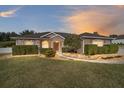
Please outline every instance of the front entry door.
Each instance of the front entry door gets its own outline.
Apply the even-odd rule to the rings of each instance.
[[[53,48],[55,51],[59,51],[59,42],[54,42],[53,44]]]

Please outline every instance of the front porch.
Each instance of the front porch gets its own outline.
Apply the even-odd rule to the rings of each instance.
[[[51,40],[48,39],[44,40],[40,40],[40,48],[51,48],[55,51],[58,52],[62,52],[63,42],[59,40]]]

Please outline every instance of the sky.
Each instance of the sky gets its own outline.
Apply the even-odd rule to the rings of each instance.
[[[0,32],[13,32],[13,31],[18,33],[22,31],[27,29],[36,31],[37,32],[51,31],[52,32],[64,32],[80,34],[85,32],[94,33],[92,32],[97,32],[100,34],[105,35],[116,34],[121,35],[119,34],[124,34],[124,6],[120,5],[110,6],[105,5],[101,6],[89,5],[83,5],[79,6],[79,5],[70,6],[64,5],[66,6],[59,5],[55,6],[51,5],[29,6],[15,6],[9,5],[11,6],[0,6]]]

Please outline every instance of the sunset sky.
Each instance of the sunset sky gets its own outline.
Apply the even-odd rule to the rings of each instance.
[[[104,35],[115,34],[124,34],[124,6],[105,6],[107,5],[101,6],[85,6],[87,5],[80,6],[74,5],[76,6],[45,6],[41,5],[43,6],[0,6],[0,32],[12,32],[12,31],[16,32],[20,32],[26,29],[33,30],[37,32],[51,31],[56,32],[68,32],[80,34],[80,33],[89,32],[99,32],[99,33]]]

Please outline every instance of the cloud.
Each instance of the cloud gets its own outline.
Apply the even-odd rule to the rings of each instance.
[[[22,7],[18,7],[18,8],[11,10],[0,12],[0,17],[13,17],[13,15]]]
[[[109,13],[108,11],[100,9],[97,9],[100,7],[97,7],[96,11],[95,9],[90,9],[85,11],[83,10],[74,11],[71,15],[67,16],[64,18],[65,22],[66,23],[69,28],[70,26],[71,31],[78,34],[85,32],[96,32],[96,31],[100,33],[101,34],[106,35],[111,34],[114,28],[120,24],[120,14],[119,14],[114,11],[114,13]]]

